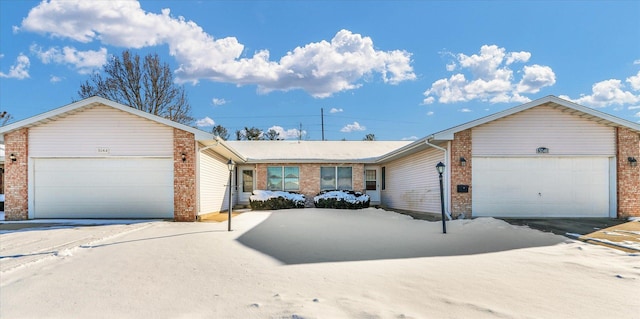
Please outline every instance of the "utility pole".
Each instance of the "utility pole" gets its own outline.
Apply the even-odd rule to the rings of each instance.
[[[323,108],[321,108],[321,123],[322,137],[322,141],[324,141],[325,140],[324,135],[324,123]]]

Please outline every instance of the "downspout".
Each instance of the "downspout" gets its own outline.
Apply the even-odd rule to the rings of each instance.
[[[450,178],[446,178],[445,179],[445,199],[446,197],[445,204],[445,212],[448,219],[452,220],[450,209],[451,198],[450,193]],[[450,167],[449,162],[448,149],[430,143],[428,137],[425,141],[425,144],[436,149],[440,150],[444,152],[444,163],[447,169],[446,174],[450,177]]]

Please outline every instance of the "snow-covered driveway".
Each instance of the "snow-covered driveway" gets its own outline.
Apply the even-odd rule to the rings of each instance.
[[[441,233],[441,223],[413,220],[406,216],[380,210],[340,211],[306,209],[274,212],[247,212],[233,219],[234,232],[226,232],[226,223],[184,223],[158,222],[18,231],[0,234],[0,318],[147,318],[445,318],[522,318],[575,318],[634,318],[640,311],[636,296],[640,290],[640,256],[569,240],[489,218],[449,222],[446,236]]]

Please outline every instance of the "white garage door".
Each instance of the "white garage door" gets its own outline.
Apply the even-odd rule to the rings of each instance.
[[[608,217],[610,205],[609,159],[605,157],[553,158],[489,158],[473,157],[472,207],[474,216],[517,217]]]
[[[33,192],[34,218],[173,218],[173,163],[171,159],[149,159],[140,158],[132,159],[119,158],[115,159],[34,159],[34,188]]]

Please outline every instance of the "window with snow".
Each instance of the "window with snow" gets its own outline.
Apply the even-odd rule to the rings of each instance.
[[[270,190],[293,191],[299,190],[299,167],[279,166],[270,166],[266,168],[268,177],[267,182],[267,188]]]
[[[341,190],[352,190],[352,167],[322,167],[320,172],[321,176],[321,190],[332,190],[336,189]]]

